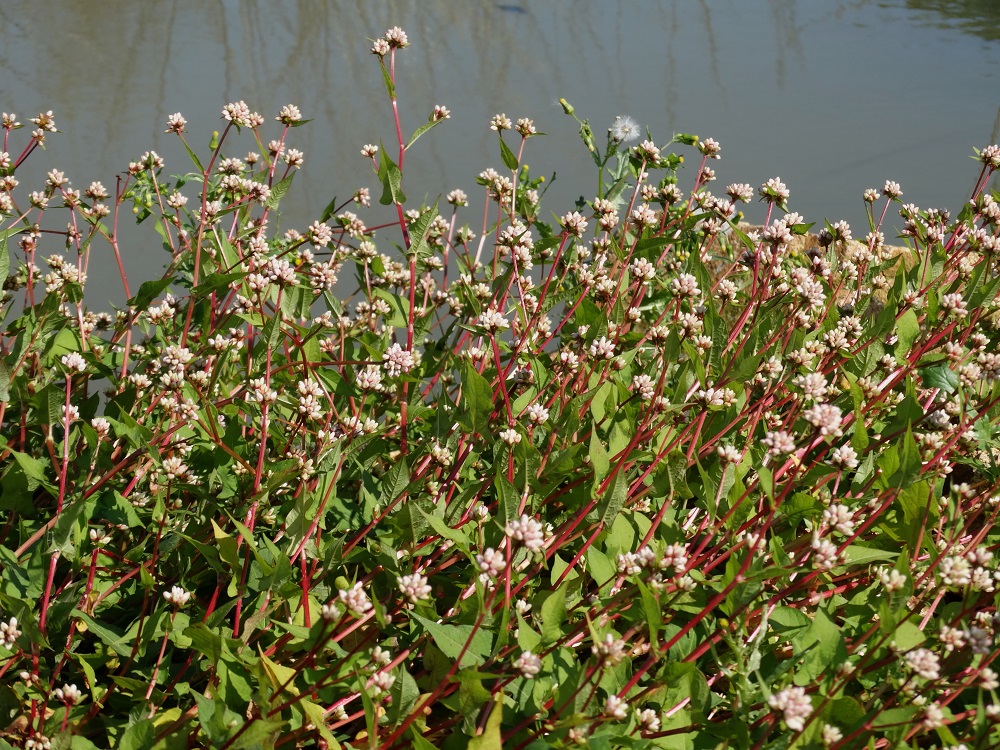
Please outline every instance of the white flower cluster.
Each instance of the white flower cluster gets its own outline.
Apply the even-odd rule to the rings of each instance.
[[[18,627],[18,621],[16,617],[12,617],[6,622],[0,621],[0,647],[13,649],[16,639],[23,633]]]
[[[803,687],[792,686],[771,695],[768,701],[769,706],[776,711],[781,711],[786,725],[793,731],[803,731],[805,724],[805,720],[812,714],[812,704]]]
[[[338,598],[348,609],[358,615],[364,615],[374,607],[364,590],[361,582],[357,582],[350,589],[346,590],[342,589],[338,591]]]
[[[397,580],[401,593],[412,603],[429,598],[432,590],[430,585],[428,585],[426,577],[418,573],[414,573],[408,575],[400,576]]]
[[[179,586],[174,585],[169,591],[162,592],[164,599],[170,604],[178,608],[184,607],[190,599],[191,593]]]
[[[514,540],[521,542],[529,551],[534,552],[541,550],[545,541],[544,529],[540,521],[523,513],[520,518],[507,523],[505,530],[507,536]]]

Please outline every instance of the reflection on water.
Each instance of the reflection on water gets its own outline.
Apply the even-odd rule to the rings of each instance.
[[[1000,5],[992,0],[632,0],[617,3],[546,0],[503,2],[297,0],[278,3],[219,0],[56,2],[2,0],[0,14],[6,41],[0,48],[0,109],[26,117],[53,108],[60,129],[21,184],[37,186],[49,168],[62,168],[78,187],[98,178],[109,185],[129,161],[151,147],[166,156],[168,174],[191,169],[178,142],[163,133],[166,116],[180,110],[188,120],[192,141],[204,150],[225,101],[242,99],[271,118],[283,103],[296,103],[315,122],[295,131],[289,145],[305,152],[306,162],[284,211],[283,226],[302,226],[318,216],[334,194],[344,197],[374,180],[358,152],[364,143],[395,139],[380,75],[365,41],[397,23],[407,31],[412,45],[400,58],[399,85],[405,131],[416,129],[436,103],[450,107],[453,119],[420,141],[407,158],[404,185],[411,199],[429,198],[459,187],[478,197],[474,176],[487,166],[500,166],[495,136],[486,125],[494,112],[531,117],[549,137],[531,142],[526,158],[535,173],[558,174],[547,208],[561,212],[580,196],[592,199],[596,181],[571,122],[554,103],[564,96],[600,131],[619,113],[634,116],[662,144],[677,130],[715,137],[724,145],[718,183],[782,178],[792,189],[791,206],[813,220],[846,218],[864,235],[861,191],[891,178],[902,183],[906,199],[925,206],[957,207],[975,179],[970,149],[997,140]],[[125,236],[127,270],[137,281],[155,275],[165,260],[150,231]],[[91,291],[122,301],[118,288],[92,274]],[[252,145],[245,138],[231,155],[242,155]]]
[[[923,17],[918,16],[918,20],[937,27],[957,29],[965,33],[980,37],[988,41],[1000,41],[1000,4],[993,0],[907,0],[907,5],[914,10],[927,12]]]

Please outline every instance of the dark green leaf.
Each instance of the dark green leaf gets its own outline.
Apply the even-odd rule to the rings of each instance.
[[[10,371],[4,360],[0,357],[0,403],[8,403],[10,400]]]
[[[488,717],[482,734],[471,738],[467,746],[468,750],[503,750],[503,744],[500,730],[503,712],[503,695],[502,690],[494,696],[493,703],[489,708],[490,713]]]
[[[589,455],[592,467],[594,471],[594,488],[596,489],[608,474],[610,470],[610,458],[599,436],[596,425],[592,429],[589,447]]]
[[[185,148],[189,156],[193,163],[199,171],[204,174],[205,170],[198,156],[190,146],[182,139]]]
[[[116,746],[116,750],[146,750],[153,746],[154,734],[154,724],[148,719],[142,719],[130,726],[121,737]]]
[[[605,528],[609,527],[625,505],[628,495],[629,483],[624,469],[620,469],[614,476],[610,484],[586,519],[593,523],[600,523]]]
[[[406,145],[405,148],[407,150],[415,143],[417,139],[432,128],[444,121],[442,120],[430,120],[416,129]]]
[[[145,311],[153,300],[173,283],[174,279],[172,276],[158,280],[145,282],[141,285],[137,294],[128,301],[129,307],[138,311]]]
[[[390,73],[383,60],[380,59],[381,69],[386,90],[391,100],[395,101],[396,97],[395,92],[395,87]]]
[[[896,334],[898,338],[896,346],[896,353],[897,361],[902,362],[905,358],[919,334],[919,324],[917,316],[913,309],[907,309],[899,319],[896,324]]]
[[[409,235],[410,241],[409,254],[423,258],[429,257],[433,252],[428,243],[429,233],[434,221],[438,215],[438,200],[435,200],[432,206],[421,214],[409,227]]]
[[[501,154],[501,158],[505,166],[512,171],[518,170],[518,160],[515,154],[508,147],[501,136],[499,140]]]
[[[338,200],[336,196],[334,196],[324,209],[320,217],[320,222],[325,222],[333,216],[336,210]]]
[[[489,383],[475,368],[474,364],[469,360],[464,360],[462,367],[462,387],[460,403],[464,413],[460,417],[466,417],[463,423],[473,433],[486,434],[488,427],[490,416],[493,410],[493,393]]]
[[[567,583],[563,583],[557,590],[541,592],[535,600],[535,605],[541,620],[541,633],[544,644],[550,645],[558,640],[562,635],[562,623],[565,619],[567,610],[566,603],[566,597]]]
[[[959,379],[957,374],[949,367],[945,364],[941,364],[933,367],[924,368],[920,370],[923,382],[925,388],[937,388],[946,393],[955,393],[959,384]]]
[[[271,187],[271,192],[265,204],[266,208],[271,209],[277,208],[281,200],[287,192],[291,185],[296,172],[292,172],[286,177],[282,179]]]
[[[416,620],[431,637],[441,652],[451,659],[458,660],[461,654],[460,665],[466,667],[478,665],[489,655],[492,645],[491,633],[481,627],[476,629],[471,625],[460,625],[442,624],[412,612],[409,615],[412,620]]]
[[[383,192],[379,202],[383,205],[402,205],[406,199],[401,189],[402,172],[394,161],[388,156],[384,147],[380,146],[380,160],[379,177],[383,186]]]
[[[518,519],[520,498],[514,485],[509,482],[504,474],[498,471],[494,481],[498,502],[498,522],[504,527],[510,522]],[[505,467],[498,463],[497,468],[505,472]]]
[[[10,258],[8,244],[8,238],[13,231],[9,229],[0,233],[0,286],[2,286],[8,277],[10,268]]]

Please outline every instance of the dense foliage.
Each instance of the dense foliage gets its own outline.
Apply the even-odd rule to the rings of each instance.
[[[1000,161],[996,145],[982,150],[975,190],[958,215],[901,204],[898,184],[865,192],[872,226],[861,242],[839,221],[802,246],[810,225],[787,209],[788,189],[776,178],[758,189],[767,214],[759,231],[739,223],[738,205],[756,195],[745,183],[711,194],[718,143],[680,134],[661,146],[624,116],[599,136],[563,101],[599,171],[599,194],[553,221],[540,209],[542,181],[521,164],[524,151],[538,142],[532,121],[495,116],[500,163],[482,173],[483,209],[457,189],[430,206],[409,207],[403,192],[405,153],[418,137],[450,116],[443,106],[405,140],[396,105],[396,64],[409,40],[394,28],[372,46],[391,102],[399,146],[362,149],[395,222],[374,232],[357,213],[370,204],[366,188],[299,231],[271,229],[303,155],[288,142],[303,116],[289,104],[270,125],[240,101],[223,108],[224,130],[203,157],[187,147],[195,172],[168,178],[161,157],[148,151],[117,180],[113,198],[99,182],[79,192],[56,170],[38,192],[18,192],[18,169],[56,128],[51,113],[39,115],[19,157],[16,116],[3,115],[0,351],[0,748],[545,747],[777,748],[996,747],[1000,742],[997,657],[998,423],[1000,419],[997,238],[1000,206],[985,187]],[[164,276],[133,289],[122,271],[129,306],[111,315],[89,309],[83,287],[95,252],[120,254],[118,224],[128,210],[157,231],[169,258]],[[891,207],[902,216],[906,247],[887,246],[880,229]],[[177,113],[167,125],[188,146],[186,121]]]

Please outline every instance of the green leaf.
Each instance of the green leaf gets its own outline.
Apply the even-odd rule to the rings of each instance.
[[[486,434],[488,428],[490,416],[493,410],[493,395],[491,387],[488,381],[476,371],[475,367],[470,360],[464,360],[462,367],[462,380],[461,405],[465,413],[459,417],[469,417],[462,424],[473,433]]]
[[[416,129],[406,145],[404,150],[408,150],[416,141],[420,137],[429,130],[444,121],[442,120],[430,120]]]
[[[487,630],[468,625],[441,624],[412,612],[410,618],[420,623],[440,650],[453,661],[460,658],[459,665],[463,667],[480,665],[489,654],[492,646],[491,634]]]
[[[322,707],[313,702],[306,699],[303,699],[296,704],[298,708],[313,726],[315,726],[320,735],[326,742],[328,747],[332,749],[341,747],[327,725],[325,713]],[[284,722],[278,721],[278,725],[275,729],[280,729]]]
[[[844,551],[844,556],[846,564],[851,565],[866,565],[873,562],[880,561],[894,560],[899,556],[899,552],[894,552],[877,549],[858,544],[850,544]]]
[[[396,97],[395,92],[395,87],[390,72],[385,65],[384,60],[380,59],[382,75],[387,92],[391,100],[395,101]]]
[[[587,517],[588,522],[601,524],[607,529],[621,511],[627,501],[629,485],[625,470],[621,469],[615,474],[609,486]]]
[[[225,263],[224,267],[227,271],[237,267],[240,263],[240,259],[235,250],[230,243],[227,234],[223,231],[215,230],[212,235],[215,239],[222,256]]]
[[[27,454],[16,451],[11,451],[10,454],[14,457],[17,464],[27,481],[27,489],[33,492],[39,485],[45,488],[54,493],[56,492],[55,485],[51,483],[47,475],[46,470],[47,464]]]
[[[610,458],[598,434],[595,424],[592,430],[588,454],[594,471],[594,486],[595,490],[608,474],[610,470]]]
[[[467,746],[469,750],[503,750],[502,736],[500,730],[503,711],[503,694],[501,690],[493,698],[493,703],[490,707],[490,713],[482,734],[470,739]]]
[[[271,209],[277,208],[281,200],[287,192],[291,185],[296,172],[293,172],[272,186],[270,194],[265,204],[266,208]]]
[[[704,675],[694,664],[675,662],[666,665],[660,677],[664,684],[668,686],[669,705],[676,705],[686,698],[690,698],[692,708],[697,711],[702,709],[708,702],[710,693],[707,681]]]
[[[802,685],[827,673],[833,664],[846,658],[846,652],[839,628],[822,609],[817,609],[810,626],[796,635],[792,642],[797,654],[805,652],[801,668],[795,674],[795,684]]]
[[[88,630],[94,633],[102,642],[113,650],[119,655],[128,658],[132,657],[132,638],[126,638],[125,634],[109,626],[99,623],[84,612],[75,608],[72,612],[72,617],[79,619],[87,626]]]
[[[338,202],[337,196],[334,196],[324,209],[320,216],[320,222],[325,222],[334,215]]]
[[[566,616],[566,597],[567,583],[563,583],[556,591],[544,591],[539,594],[535,604],[541,620],[541,633],[544,644],[550,645],[562,638],[562,623]]]
[[[297,671],[290,667],[278,664],[269,658],[261,651],[259,656],[261,665],[269,681],[276,691],[287,691],[295,695],[299,695],[299,691],[294,682]]]
[[[375,295],[386,301],[389,305],[391,312],[386,322],[388,326],[400,328],[405,328],[408,323],[408,303],[401,295],[393,293],[383,288],[376,287],[374,290]]]
[[[501,158],[505,166],[512,171],[518,170],[518,160],[516,156],[506,144],[501,136],[499,140],[501,154]]]
[[[145,750],[153,746],[154,734],[154,724],[148,719],[142,719],[129,727],[121,737],[115,748],[118,750]]]
[[[895,631],[893,639],[898,650],[905,651],[915,648],[925,642],[926,637],[919,627],[911,621],[907,620],[899,624]]]
[[[416,750],[438,750],[435,746],[421,735],[417,733],[417,729],[411,726],[408,731],[408,735],[413,744],[412,747]]]
[[[870,727],[877,728],[899,726],[909,726],[912,722],[913,717],[921,710],[919,706],[912,705],[884,710],[876,714],[871,720]]]
[[[8,403],[10,400],[10,393],[9,389],[11,380],[9,369],[4,360],[0,357],[0,403]]]
[[[614,398],[617,390],[614,384],[609,381],[604,381],[598,388],[591,402],[590,410],[596,422],[599,423],[603,422],[608,412],[608,401]],[[612,412],[614,407],[612,405]]]
[[[401,457],[383,477],[380,486],[380,504],[384,507],[397,499],[408,487],[410,480],[410,472],[405,458]]]
[[[0,233],[0,286],[2,286],[8,277],[10,268],[10,258],[8,244],[8,238],[13,230],[9,229]]]
[[[275,311],[274,315],[267,319],[261,331],[261,340],[267,349],[273,351],[276,349],[282,335],[281,320],[281,316],[280,311]]]
[[[953,393],[957,390],[959,383],[959,377],[952,369],[945,364],[942,364],[937,366],[924,368],[920,370],[921,377],[925,388],[937,388],[946,393]]]
[[[912,430],[908,427],[902,441],[899,451],[899,468],[889,479],[890,486],[897,487],[906,487],[919,476],[923,466],[921,456],[914,439]]]
[[[183,144],[189,156],[193,163],[200,172],[204,174],[205,170],[199,158],[192,148],[188,145],[186,141],[182,139]]]
[[[459,549],[465,551],[469,549],[470,543],[469,537],[461,531],[450,527],[444,519],[435,513],[428,513],[418,504],[411,505],[417,512],[423,516],[429,526],[438,534],[443,538],[451,540],[457,545]]]
[[[839,725],[843,728],[848,729],[858,726],[865,716],[865,710],[858,700],[852,697],[846,696],[835,700],[830,704],[829,713],[830,717]]]
[[[202,621],[186,627],[184,633],[190,640],[193,648],[206,656],[211,663],[218,663],[221,659],[224,647],[222,636],[210,628]]]
[[[238,273],[224,273],[226,274],[213,273],[206,276],[199,285],[195,287],[192,291],[195,296],[204,296],[212,292],[223,288],[227,288],[232,282],[245,278],[248,274],[240,272]]]
[[[639,590],[647,625],[649,629],[650,641],[651,646],[655,649],[659,649],[659,633],[663,620],[663,616],[659,603],[651,589],[641,581],[637,581],[637,585]]]
[[[144,282],[140,287],[136,295],[131,298],[128,302],[129,307],[139,311],[145,311],[154,299],[174,282],[174,278],[172,276],[162,279]]]
[[[401,189],[402,173],[397,164],[388,156],[384,147],[380,145],[380,166],[378,174],[383,186],[383,192],[379,202],[383,205],[402,205],[406,199]]]
[[[759,483],[761,489],[769,499],[773,501],[774,497],[774,484],[773,475],[770,468],[765,466],[758,466],[757,471]]]
[[[432,254],[432,250],[427,242],[434,220],[438,215],[438,200],[436,199],[431,207],[424,211],[420,215],[409,227],[409,238],[410,242],[409,253],[424,259]]]
[[[667,456],[666,460],[667,474],[670,485],[671,492],[673,496],[683,499],[692,498],[694,494],[686,482],[686,477],[688,466],[688,462],[686,457],[682,451],[675,449]]]
[[[498,471],[494,481],[498,500],[498,521],[503,528],[510,522],[517,520],[520,502],[520,498],[516,489],[512,483],[507,480],[506,476]],[[496,467],[501,471],[505,470],[499,462]]]
[[[897,343],[895,348],[897,361],[901,362],[904,361],[919,333],[919,322],[916,312],[912,309],[907,309],[899,319],[896,324],[896,334],[898,338]]]
[[[408,670],[402,669],[391,690],[392,701],[390,711],[390,717],[395,725],[408,716],[420,698],[420,690],[416,682]]]
[[[242,569],[242,562],[239,555],[237,540],[228,534],[212,518],[213,533],[216,547],[218,550],[220,558],[228,565],[233,573],[239,573]]]
[[[782,605],[775,608],[768,618],[768,622],[776,626],[779,631],[808,627],[812,622],[808,615],[795,608]]]

